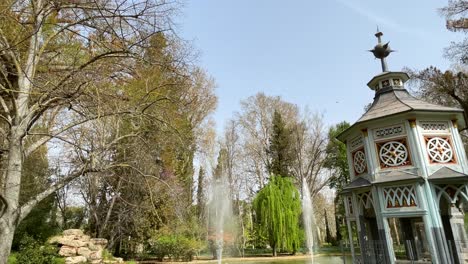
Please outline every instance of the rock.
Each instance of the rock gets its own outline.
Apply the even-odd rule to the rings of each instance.
[[[86,235],[84,235],[80,237],[80,240],[85,242],[89,242],[90,240],[90,236]]]
[[[106,264],[111,264],[124,263],[123,259],[121,258],[112,258],[114,259],[107,260],[103,260],[103,263]]]
[[[88,247],[80,247],[79,249],[78,247],[77,254],[83,256],[87,258],[89,258],[89,257],[92,252]]]
[[[63,235],[66,236],[76,236],[80,237],[84,235],[83,231],[79,229],[69,229],[64,231],[63,230]]]
[[[102,259],[102,251],[103,251],[101,248],[100,250],[91,252],[88,258],[88,259],[92,260],[96,260],[100,259],[98,260]]]
[[[80,256],[77,256],[73,257],[69,257],[65,258],[65,263],[68,264],[69,264],[86,263],[87,261],[86,257]]]
[[[74,238],[72,238],[69,236],[65,237],[61,237],[63,238],[59,239],[59,244],[65,245],[66,246],[79,248],[77,247],[83,247],[87,246],[88,243]]]
[[[93,238],[89,240],[91,241],[90,242],[96,245],[100,245],[104,247],[108,243],[107,239],[101,238]]]
[[[100,259],[96,260],[87,261],[90,263],[93,264],[101,264],[102,262],[102,260]]]
[[[72,256],[76,256],[77,251],[75,247],[63,246],[60,248],[59,255],[62,256],[70,257]]]
[[[95,251],[102,250],[103,248],[102,246],[96,245],[91,242],[88,243],[88,247],[91,251]]]

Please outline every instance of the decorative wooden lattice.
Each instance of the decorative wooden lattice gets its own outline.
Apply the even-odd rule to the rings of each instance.
[[[381,168],[385,168],[403,166],[411,165],[411,161],[408,149],[406,142],[406,139],[399,139],[390,141],[377,143],[377,147],[379,155],[380,164]]]
[[[356,175],[363,174],[361,173],[367,172],[367,165],[366,158],[365,154],[364,149],[360,149],[356,151],[355,151],[352,156],[353,156],[353,165],[355,172]]]
[[[412,207],[417,207],[416,199],[416,195],[414,186],[409,185],[407,186],[389,187],[383,189],[384,197],[386,205],[386,208],[393,208]]]
[[[429,159],[431,163],[455,163],[455,157],[453,149],[451,142],[450,137],[446,136],[438,136],[434,137],[425,137],[427,154]]]
[[[420,123],[423,130],[424,131],[443,132],[447,132],[448,130],[448,123],[446,122],[438,122],[432,121],[434,122],[422,122]]]
[[[370,192],[365,192],[357,194],[357,199],[358,197],[359,204],[362,204],[364,208],[368,209],[372,207],[373,207],[373,202],[372,193]]]
[[[402,86],[402,82],[401,79],[392,79],[394,87],[395,86]]]
[[[355,149],[363,145],[363,140],[362,136],[360,136],[353,138],[350,142],[350,147],[351,149]]]
[[[441,197],[444,196],[449,202],[454,204],[455,203],[461,199],[461,200],[468,201],[468,184],[464,183],[466,184],[459,184],[441,185],[437,185],[435,186],[437,197],[437,204],[439,204]]]
[[[400,135],[404,134],[404,128],[402,124],[398,124],[400,125],[395,125],[393,126],[376,129],[374,134],[376,138],[382,138]]]

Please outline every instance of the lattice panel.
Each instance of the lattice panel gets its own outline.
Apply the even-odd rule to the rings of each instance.
[[[353,153],[352,155],[353,159],[353,165],[355,172],[356,176],[357,175],[367,172],[367,165],[365,152],[363,148],[361,148]]]
[[[416,196],[415,189],[413,185],[409,185],[407,186],[389,187],[383,189],[384,197],[387,209],[392,208],[413,207],[417,207]]]
[[[425,137],[426,146],[426,150],[428,155],[429,161],[432,163],[455,163],[455,156],[450,137],[448,136],[435,136],[433,137]]]
[[[357,196],[359,203],[363,205],[364,208],[368,209],[372,207],[373,206],[373,202],[372,193],[370,192],[363,192],[365,193],[361,193],[357,194]]]
[[[409,152],[406,140],[405,138],[401,138],[403,139],[398,139],[390,141],[382,142],[377,143],[377,147],[380,163],[381,168],[386,168],[404,166],[411,165],[410,153]]]
[[[437,122],[431,121],[433,122],[421,122],[420,125],[423,131],[426,132],[449,132],[449,127],[447,122]]]
[[[350,142],[350,147],[351,149],[355,149],[362,146],[363,144],[363,140],[362,136],[360,136],[353,138]]]
[[[449,202],[453,204],[457,203],[460,199],[464,201],[468,201],[468,186],[466,183],[464,184],[441,185],[436,185],[435,187],[437,195],[437,204],[439,204],[440,200],[440,199],[443,195]]]
[[[376,129],[374,130],[374,134],[376,138],[383,138],[400,135],[404,134],[405,130],[404,131],[404,126],[401,124],[397,125],[392,126]]]
[[[395,86],[402,86],[403,85],[401,79],[392,79],[394,87]]]

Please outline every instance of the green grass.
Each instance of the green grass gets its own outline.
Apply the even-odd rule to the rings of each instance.
[[[17,264],[16,253],[11,253],[8,259],[7,264]]]
[[[9,257],[7,263],[8,264],[20,264],[17,260],[17,252],[12,252]],[[65,264],[65,258],[55,257],[53,263],[50,264]]]

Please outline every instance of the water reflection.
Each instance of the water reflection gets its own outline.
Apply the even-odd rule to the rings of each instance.
[[[223,264],[237,264],[241,263],[246,264],[308,264],[310,261],[310,259],[306,258],[303,259],[285,260],[278,259],[274,260],[269,260],[243,261],[239,259],[240,260],[223,260]],[[349,264],[353,263],[351,257],[346,257],[346,262],[344,262],[342,257],[340,256],[321,256],[317,257],[314,257],[314,264],[342,264],[344,263]]]

